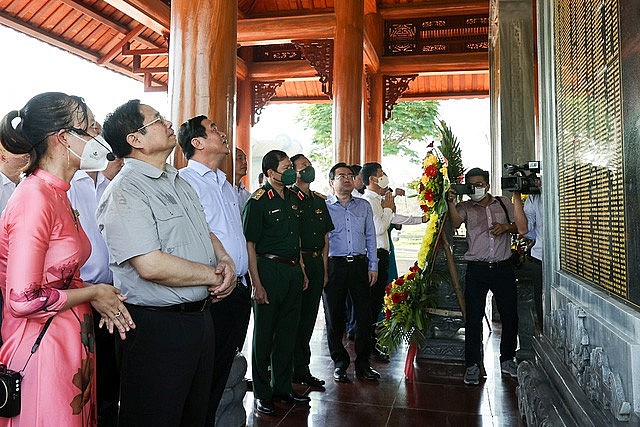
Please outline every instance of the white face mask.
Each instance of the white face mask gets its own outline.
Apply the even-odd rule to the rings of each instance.
[[[477,202],[481,201],[486,195],[486,188],[484,187],[476,187],[474,191],[474,194],[471,194],[470,197],[472,201]]]
[[[389,185],[389,180],[387,176],[385,175],[382,176],[377,178],[377,182],[380,187],[383,188],[387,188]]]
[[[108,144],[101,135],[93,137],[88,141],[86,141],[73,133],[69,133],[73,136],[85,142],[85,145],[81,156],[79,155],[69,147],[66,148],[80,160],[80,169],[89,172],[98,171],[102,171],[107,167],[109,159],[106,156],[112,152],[108,148]]]

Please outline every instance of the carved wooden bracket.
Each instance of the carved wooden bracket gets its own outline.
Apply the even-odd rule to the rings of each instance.
[[[130,49],[130,42],[126,42],[122,47],[122,51],[121,52],[123,56],[130,56],[133,58],[132,65],[132,71],[136,74],[142,74],[144,77],[144,92],[167,92],[169,87],[165,84],[154,84],[154,76],[160,74],[168,74],[170,68],[166,67],[141,67],[142,56],[153,55],[168,55],[168,48]]]
[[[366,89],[365,98],[367,113],[367,119],[370,120],[372,119],[372,109],[371,105],[372,93],[372,81],[373,75],[369,69],[370,68],[365,64],[365,79]]]
[[[414,80],[419,75],[415,74],[409,75],[384,75],[383,78],[384,83],[383,104],[383,123],[392,117],[392,111],[398,100],[407,89],[410,82]]]
[[[252,85],[252,99],[253,107],[251,123],[253,127],[259,120],[259,116],[268,102],[275,94],[277,88],[283,84],[284,80],[278,80],[274,81],[254,81]]]
[[[301,50],[303,55],[315,69],[322,85],[322,92],[332,99],[333,67],[333,40],[329,39],[325,40],[296,40],[291,42]]]

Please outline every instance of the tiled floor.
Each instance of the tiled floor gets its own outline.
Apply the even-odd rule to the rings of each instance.
[[[413,382],[407,381],[404,376],[405,349],[393,355],[389,364],[372,362],[372,366],[381,373],[382,378],[376,382],[355,379],[352,365],[349,371],[352,383],[335,383],[332,378],[333,366],[328,351],[324,326],[324,317],[321,307],[311,345],[312,353],[311,373],[327,382],[326,387],[323,391],[295,385],[294,389],[311,397],[310,406],[297,406],[276,402],[277,416],[266,416],[255,412],[253,406],[253,393],[247,392],[244,402],[248,426],[344,426],[354,427],[467,426],[524,426],[518,412],[515,391],[517,383],[513,378],[501,376],[498,359],[500,330],[498,323],[493,325],[493,332],[489,332],[485,325],[485,366],[488,378],[477,386],[465,386],[461,379],[464,368],[460,365],[459,378],[447,378],[428,376],[425,362],[420,359],[415,366],[415,378]],[[250,362],[250,341],[245,346],[244,353]],[[347,341],[349,351],[353,354],[353,343]]]

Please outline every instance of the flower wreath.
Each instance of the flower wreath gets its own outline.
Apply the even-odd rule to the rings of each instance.
[[[392,281],[386,288],[384,300],[384,316],[380,323],[379,343],[390,351],[396,349],[404,341],[410,344],[405,371],[412,366],[418,346],[424,342],[429,322],[429,315],[425,308],[434,305],[435,292],[439,284],[447,280],[446,273],[433,270],[439,234],[447,208],[446,194],[450,186],[447,168],[447,160],[437,148],[432,146],[423,163],[423,172],[418,187],[418,202],[428,220],[416,263],[403,275]],[[407,376],[412,377],[412,368]]]

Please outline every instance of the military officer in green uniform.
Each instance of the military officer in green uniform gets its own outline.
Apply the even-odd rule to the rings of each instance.
[[[312,375],[309,368],[311,353],[309,343],[313,333],[322,292],[328,278],[327,272],[328,258],[328,234],[334,227],[325,201],[326,196],[310,190],[310,184],[315,178],[315,171],[309,160],[303,154],[298,154],[290,158],[297,175],[296,183],[290,188],[300,197],[300,218],[303,225],[301,232],[301,253],[309,285],[302,295],[301,315],[299,324],[294,353],[293,382],[314,387],[324,387],[325,381],[317,378]]]
[[[300,314],[302,293],[307,284],[300,260],[300,197],[285,186],[295,183],[296,174],[286,153],[274,149],[265,155],[262,161],[262,169],[266,179],[262,188],[258,189],[247,201],[243,214],[243,228],[246,239],[249,259],[249,268],[253,289],[254,326],[252,356],[253,387],[256,410],[262,414],[274,415],[276,411],[274,403],[275,399],[297,404],[307,404],[310,400],[308,396],[298,394],[292,390],[293,357],[294,347]]]

